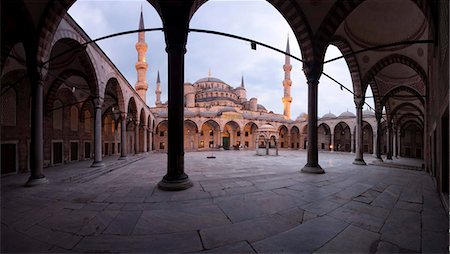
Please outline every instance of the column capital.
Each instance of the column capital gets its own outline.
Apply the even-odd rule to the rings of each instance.
[[[122,118],[122,119],[126,120],[127,114],[126,112],[121,112],[120,115]]]
[[[375,115],[377,122],[380,122],[382,117],[382,112],[380,111],[375,111]]]
[[[358,97],[354,98],[355,107],[358,109],[362,109],[364,104],[364,99],[361,97]]]
[[[102,107],[103,100],[99,97],[95,97],[94,99],[93,97],[93,103],[95,108],[97,109]]]

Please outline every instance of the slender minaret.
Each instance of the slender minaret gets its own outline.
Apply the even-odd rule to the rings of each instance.
[[[146,102],[146,93],[148,86],[146,80],[146,73],[148,68],[148,64],[146,62],[146,56],[145,56],[147,49],[147,45],[145,41],[145,32],[138,32],[138,41],[136,44],[136,49],[138,53],[138,60],[135,66],[137,73],[137,82],[135,86],[135,89],[144,102]],[[143,18],[142,5],[141,7],[141,12],[139,25],[139,29],[144,29],[144,22]]]
[[[284,73],[285,71],[285,76],[283,82],[284,91],[284,95],[282,99],[284,109],[283,113],[286,119],[290,119],[290,105],[292,101],[292,96],[291,98],[290,91],[292,82],[290,77],[290,73],[292,69],[292,65],[290,63],[290,57],[287,55],[285,55],[285,64],[283,65]],[[289,36],[287,40],[286,53],[290,55],[289,40]]]
[[[244,77],[242,73],[241,84],[241,88],[245,88],[244,85]]]
[[[159,70],[158,69],[157,75],[156,88],[155,92],[156,98],[155,103],[156,105],[160,105],[161,103],[161,86]]]

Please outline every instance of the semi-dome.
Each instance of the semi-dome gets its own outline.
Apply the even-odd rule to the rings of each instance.
[[[351,112],[349,112],[348,110],[344,112],[339,115],[340,118],[351,117],[355,117],[355,114]]]
[[[362,112],[363,116],[375,116],[375,112],[374,112],[370,110],[365,110]]]
[[[266,109],[263,105],[259,104],[257,104],[257,109],[260,110],[266,110]]]
[[[225,85],[225,82],[217,78],[211,77],[204,77],[206,78],[202,78],[196,81],[195,83],[211,82],[224,83]]]
[[[219,115],[225,112],[237,112],[237,110],[235,108],[231,107],[227,106],[229,107],[225,107],[219,110],[217,114]]]
[[[336,114],[335,116],[334,114],[330,112],[331,113],[328,113],[322,116],[322,119],[325,119],[336,118]]]

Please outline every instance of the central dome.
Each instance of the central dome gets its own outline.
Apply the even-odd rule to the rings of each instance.
[[[211,77],[204,77],[206,78],[202,78],[196,81],[195,83],[211,82],[224,83],[225,85],[225,82],[217,78]]]

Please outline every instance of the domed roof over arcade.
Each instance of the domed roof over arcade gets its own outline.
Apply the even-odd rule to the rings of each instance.
[[[334,114],[330,112],[328,113],[324,115],[323,115],[321,119],[325,119],[336,118],[336,114],[335,116]]]
[[[348,110],[344,112],[339,115],[339,118],[356,117],[354,113],[350,112]]]
[[[202,78],[196,81],[194,84],[198,83],[211,82],[222,83],[226,84],[225,82],[217,78],[213,77],[204,77],[206,78]]]

